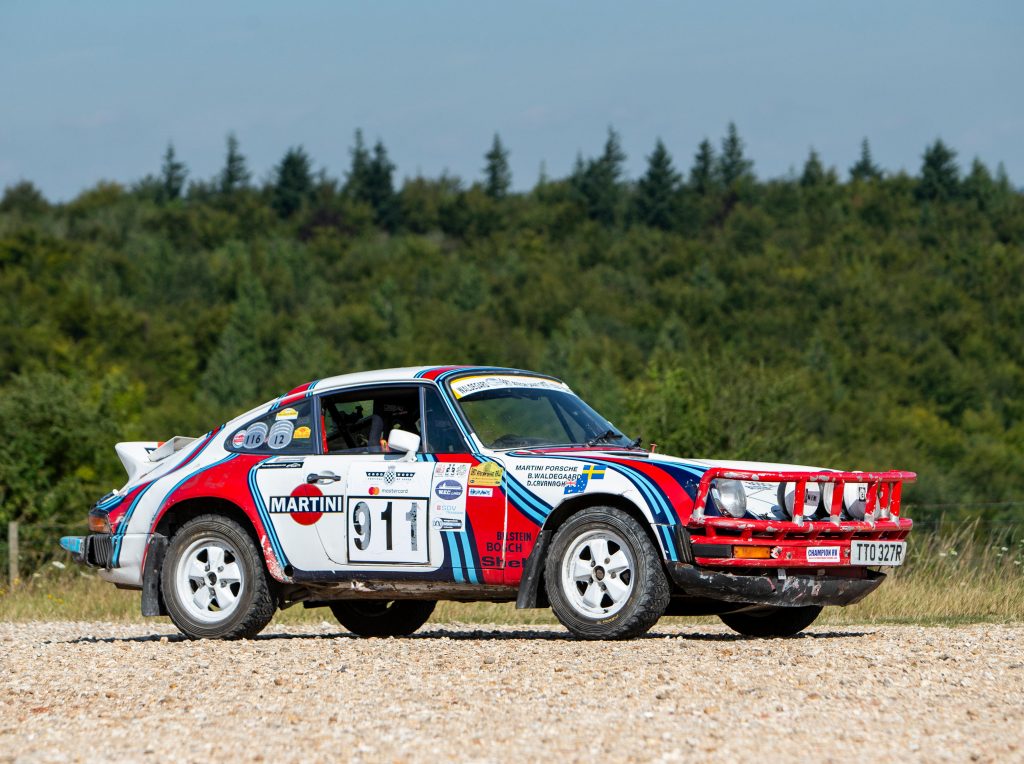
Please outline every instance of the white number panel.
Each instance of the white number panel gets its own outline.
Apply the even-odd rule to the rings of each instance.
[[[427,498],[367,496],[363,497],[353,496],[347,501],[347,517],[348,560],[354,563],[373,563],[424,564],[429,561],[428,537]]]

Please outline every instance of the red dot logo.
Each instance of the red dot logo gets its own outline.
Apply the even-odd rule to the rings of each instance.
[[[316,523],[321,517],[323,513],[319,511],[301,511],[290,513],[290,517],[299,524],[305,526],[310,526]],[[321,497],[323,494],[317,486],[311,484],[303,483],[296,487],[290,494],[292,497]]]

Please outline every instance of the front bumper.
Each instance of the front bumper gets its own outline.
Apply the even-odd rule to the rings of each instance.
[[[672,581],[685,595],[731,602],[789,607],[800,607],[814,605],[849,605],[858,602],[879,586],[886,575],[865,568],[863,578],[831,577],[797,574],[792,571],[768,571],[764,574],[747,575],[699,568],[687,563],[678,562],[667,565]]]
[[[88,566],[110,570],[115,567],[114,560],[114,542],[111,534],[94,534],[82,537],[75,536],[63,537],[59,540],[61,547],[70,552],[74,561]]]

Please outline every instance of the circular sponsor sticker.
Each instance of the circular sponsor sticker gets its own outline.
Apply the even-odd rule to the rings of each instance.
[[[267,438],[268,428],[266,424],[261,422],[257,422],[249,427],[245,434],[243,442],[243,446],[248,449],[253,449],[261,447]]]
[[[270,448],[276,450],[281,449],[289,445],[292,439],[294,427],[291,421],[285,420],[276,421],[270,429],[267,441]]]
[[[232,445],[235,447],[242,447],[245,441],[246,435],[246,430],[240,430],[233,436],[232,441]]]
[[[455,480],[447,479],[438,483],[435,488],[435,494],[443,500],[452,501],[460,497],[463,491],[461,484]]]

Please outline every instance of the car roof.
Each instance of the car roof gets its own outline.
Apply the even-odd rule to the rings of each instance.
[[[358,372],[328,377],[302,385],[290,391],[287,395],[308,391],[312,388],[318,392],[348,386],[386,382],[398,382],[415,381],[421,379],[434,379],[441,373],[447,371],[458,371],[469,373],[476,371],[491,373],[528,373],[546,377],[550,375],[507,367],[460,365],[438,365],[430,366],[401,367]]]

